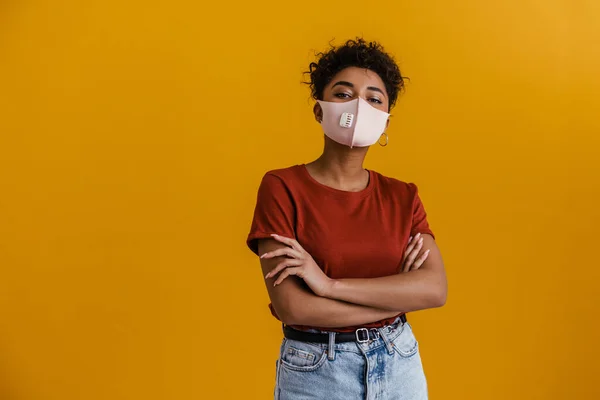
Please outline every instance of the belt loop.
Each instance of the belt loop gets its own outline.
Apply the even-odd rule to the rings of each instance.
[[[328,359],[332,362],[335,358],[335,338],[336,332],[329,332],[329,342],[327,351],[328,353]]]
[[[382,328],[378,328],[378,330],[380,334],[380,336],[384,342],[388,351],[388,354],[392,355],[394,351],[394,347],[387,335],[387,329],[388,328],[384,327]]]

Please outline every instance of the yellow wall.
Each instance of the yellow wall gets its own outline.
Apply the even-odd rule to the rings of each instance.
[[[65,1],[61,2],[0,1],[0,397],[7,400],[144,399],[263,399],[271,397],[281,326],[267,313],[267,297],[257,261],[244,246],[259,181],[265,170],[308,161],[320,154],[322,135],[312,117],[308,89],[298,84],[314,50],[357,34],[381,41],[397,58],[412,81],[394,113],[389,146],[372,150],[367,167],[418,184],[447,264],[450,288],[447,307],[410,315],[419,341],[433,399],[599,399],[597,380],[600,351],[597,234],[599,224],[600,70],[600,7],[596,1],[394,1],[370,3],[350,0],[314,2],[180,2]]]

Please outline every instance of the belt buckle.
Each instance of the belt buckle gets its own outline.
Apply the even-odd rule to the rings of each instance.
[[[355,334],[357,342],[361,343],[365,343],[369,341],[369,333],[368,329],[364,328],[360,328],[355,331]],[[361,339],[359,336],[359,332],[364,332],[364,333],[366,337],[365,339]]]
[[[379,331],[375,328],[372,328],[369,330],[373,333],[374,339],[379,339],[380,335]]]

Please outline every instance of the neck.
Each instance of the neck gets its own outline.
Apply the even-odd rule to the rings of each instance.
[[[365,183],[366,178],[368,183],[368,174],[363,167],[363,163],[369,147],[359,148],[351,148],[337,143],[331,140],[326,139],[323,154],[316,160],[309,164],[315,173],[319,175],[325,182],[333,186],[343,189],[355,189],[362,187]]]

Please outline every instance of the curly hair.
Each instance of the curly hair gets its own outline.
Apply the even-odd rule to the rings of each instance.
[[[304,83],[309,85],[312,97],[316,100],[322,100],[324,89],[338,72],[348,67],[356,67],[369,69],[378,74],[385,86],[389,100],[389,110],[395,105],[399,93],[404,89],[406,77],[402,76],[399,68],[392,56],[385,52],[382,45],[374,41],[368,42],[361,38],[354,40],[349,40],[339,47],[332,46],[328,51],[316,53],[317,61],[310,63],[309,70],[304,73],[310,75],[310,80]]]

